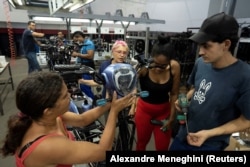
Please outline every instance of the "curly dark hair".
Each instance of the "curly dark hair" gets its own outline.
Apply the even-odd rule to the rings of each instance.
[[[167,37],[163,35],[165,34],[161,34],[158,36],[158,40],[154,45],[152,49],[151,56],[152,57],[154,57],[159,55],[163,55],[169,60],[171,60],[174,56],[175,52],[174,48],[170,42],[170,37]]]
[[[32,120],[37,120],[42,117],[43,113],[46,108],[50,108],[54,106],[61,94],[63,84],[63,80],[59,74],[50,72],[35,72],[30,74],[30,75],[20,82],[17,88],[16,93],[16,105],[20,112],[16,114],[11,116],[8,121],[8,131],[4,141],[4,145],[0,148],[0,152],[4,157],[10,155],[14,154],[18,146],[20,146],[23,137],[28,129],[32,123]]]

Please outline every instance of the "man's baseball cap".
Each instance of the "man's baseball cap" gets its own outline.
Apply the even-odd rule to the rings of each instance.
[[[233,37],[238,36],[239,25],[236,19],[232,16],[228,15],[223,12],[222,12],[209,17],[207,19],[206,18],[202,24],[200,29],[199,32],[191,36],[189,39],[200,44],[205,43],[208,41],[217,39],[219,37],[224,34],[228,34],[228,36],[232,36]]]

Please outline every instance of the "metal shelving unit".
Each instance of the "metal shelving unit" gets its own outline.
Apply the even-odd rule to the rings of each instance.
[[[161,32],[150,32],[150,30],[148,26],[145,31],[140,31],[136,32],[136,31],[127,32],[127,35],[126,33],[125,39],[129,45],[131,45],[133,48],[135,45],[136,40],[143,40],[145,42],[144,51],[144,55],[146,59],[149,58],[149,46],[150,40],[156,40],[158,35]],[[134,49],[134,47],[133,49],[133,55],[137,54],[136,53]]]

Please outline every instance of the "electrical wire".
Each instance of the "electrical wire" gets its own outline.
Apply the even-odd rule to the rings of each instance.
[[[13,30],[11,22],[10,13],[10,8],[9,4],[7,0],[4,0],[3,3],[6,19],[6,23],[8,32],[9,42],[10,51],[11,55],[11,59],[10,64],[13,65],[11,64],[15,63],[16,53],[15,47],[16,48],[14,39]]]

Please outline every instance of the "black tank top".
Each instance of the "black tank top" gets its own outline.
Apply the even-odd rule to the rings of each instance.
[[[139,80],[140,80],[140,84],[142,92],[143,91],[148,91],[150,96],[142,98],[142,100],[148,103],[155,104],[161,104],[165,102],[169,102],[169,93],[172,89],[173,80],[173,76],[171,72],[171,65],[170,68],[170,76],[169,80],[165,83],[163,84],[159,84],[152,81],[149,77],[149,71],[145,76],[141,76]]]

